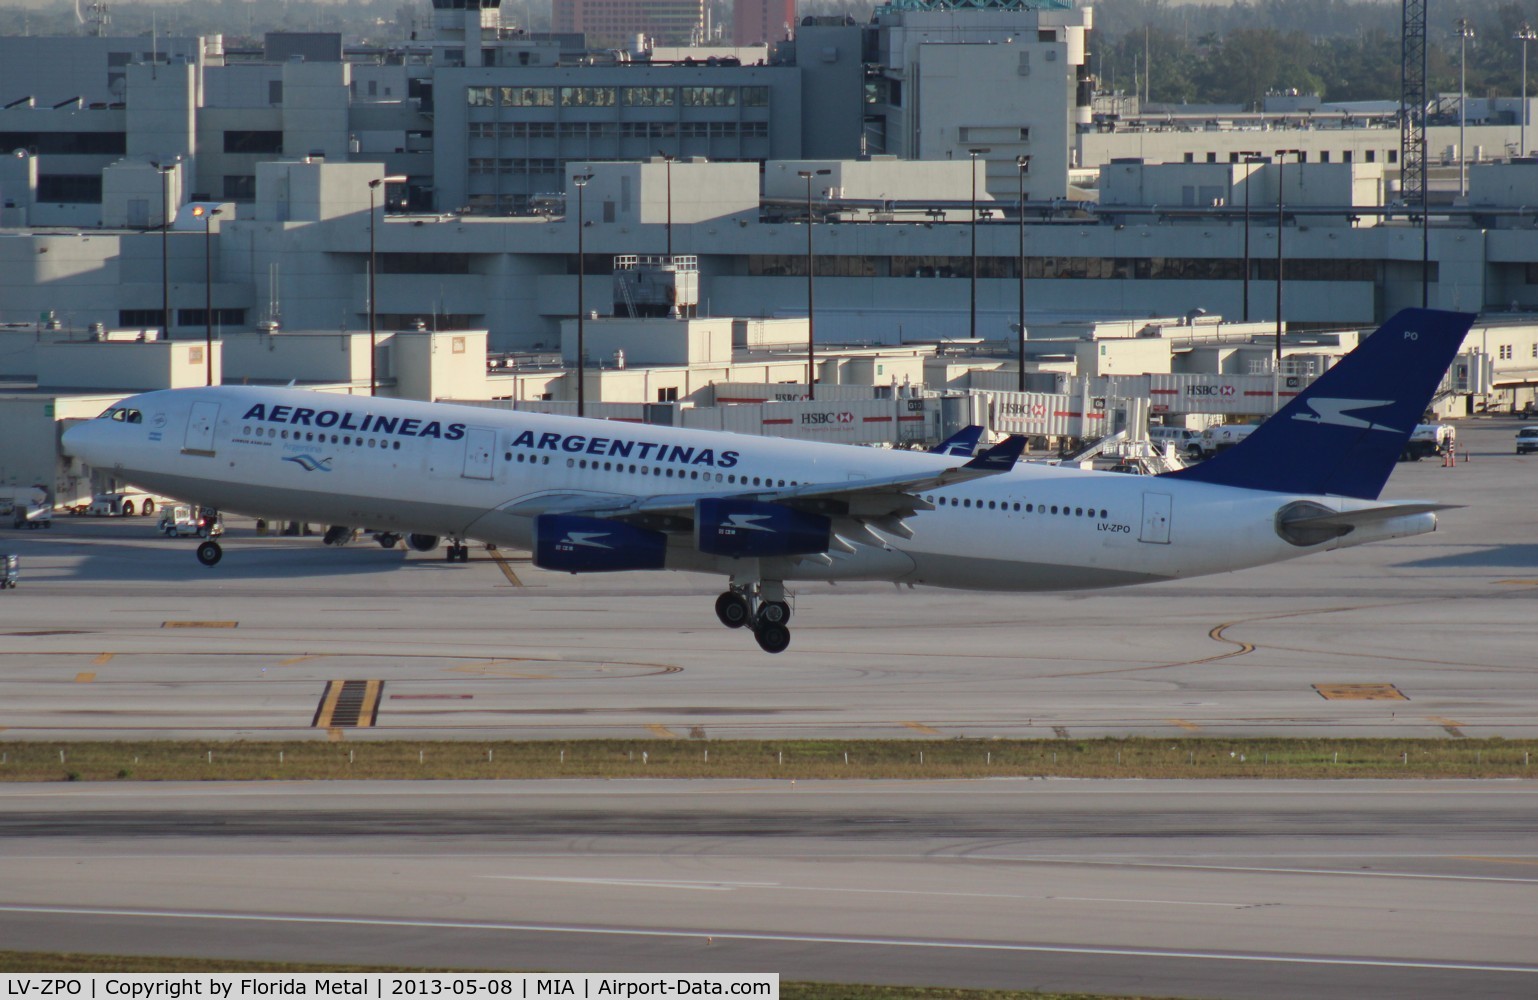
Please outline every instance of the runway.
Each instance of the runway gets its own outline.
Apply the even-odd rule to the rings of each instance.
[[[190,542],[159,538],[149,521],[60,518],[52,532],[3,532],[0,547],[22,555],[23,584],[0,595],[0,739],[119,738],[298,738],[839,737],[1090,737],[1104,734],[1514,736],[1538,735],[1538,674],[1531,647],[1538,565],[1531,501],[1535,459],[1511,454],[1515,421],[1467,421],[1460,434],[1473,460],[1449,470],[1432,461],[1399,466],[1387,494],[1458,504],[1435,533],[1222,576],[1112,591],[1042,595],[979,594],[870,584],[798,587],[791,650],[780,656],[763,655],[744,632],[720,628],[710,607],[722,581],[688,574],[561,575],[534,569],[523,554],[477,550],[467,565],[361,542],[335,550],[312,539],[257,537],[249,522],[235,522],[218,568],[198,566]],[[329,681],[379,682],[372,727],[317,726]]]
[[[0,931],[10,948],[474,968],[592,971],[779,971],[784,978],[1073,990],[1197,997],[1531,997],[1538,988],[1530,921],[1538,906],[1538,863],[1530,833],[1538,822],[1538,787],[1512,782],[1110,782],[1000,780],[981,782],[528,782],[0,787]]]

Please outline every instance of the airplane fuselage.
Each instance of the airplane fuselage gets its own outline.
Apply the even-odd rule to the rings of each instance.
[[[477,540],[526,550],[533,546],[534,517],[554,510],[615,508],[637,497],[751,496],[797,484],[877,480],[954,468],[955,457],[445,404],[330,394],[294,389],[230,386],[150,392],[122,401],[138,419],[86,421],[67,432],[70,452],[120,480],[197,503],[258,516]],[[699,552],[685,532],[670,536],[665,568],[747,574],[790,580],[881,580],[976,590],[1057,590],[1105,587],[1188,577],[1270,563],[1315,551],[1433,530],[1436,518],[1427,512],[1389,518],[1314,545],[1295,545],[1277,531],[1278,512],[1297,501],[1310,501],[1329,511],[1348,511],[1381,505],[1339,497],[1290,494],[1024,463],[1007,472],[918,493],[927,508],[905,518],[910,538],[874,526],[824,558],[733,559]]]

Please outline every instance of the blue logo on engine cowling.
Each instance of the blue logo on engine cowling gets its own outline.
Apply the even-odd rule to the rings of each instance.
[[[317,471],[328,472],[332,471],[331,467],[332,457],[317,459],[307,453],[285,457],[283,461],[296,463],[307,472],[313,472]]]

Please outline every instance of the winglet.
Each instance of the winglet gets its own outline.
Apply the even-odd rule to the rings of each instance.
[[[1027,441],[1026,437],[1021,435],[1011,435],[1002,442],[985,450],[960,468],[969,470],[992,473],[1010,471],[1023,454]]]
[[[1373,500],[1378,497],[1408,439],[1434,395],[1476,317],[1469,313],[1406,308],[1393,316],[1340,361],[1239,444],[1198,465],[1164,475],[1214,484],[1284,493],[1329,494]]]

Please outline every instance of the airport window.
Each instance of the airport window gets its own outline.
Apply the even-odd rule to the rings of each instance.
[[[1499,358],[1503,360],[1511,360],[1514,355],[1513,346],[1509,344],[1499,345]]]
[[[119,310],[119,327],[131,328],[158,327],[163,324],[164,314],[159,309],[151,310],[145,309],[143,310]]]
[[[738,102],[737,87],[682,87],[682,102],[684,106],[713,107],[735,106]]]
[[[1531,347],[1531,356],[1538,359],[1538,342],[1535,342]]]
[[[283,150],[283,130],[228,130],[223,133],[223,151],[228,154],[281,154]]]
[[[202,327],[207,325],[207,312],[203,309],[177,309],[176,314],[176,322],[178,326],[191,327]],[[213,314],[213,323],[217,326],[243,326],[245,322],[245,309],[214,309]]]
[[[493,107],[496,103],[496,88],[488,86],[473,86],[466,89],[467,105],[471,107]]]
[[[1376,162],[1376,150],[1365,150],[1366,162],[1371,163]]]
[[[555,103],[555,92],[553,87],[501,87],[500,91],[501,105],[507,107],[553,107]]]
[[[256,189],[256,175],[226,175],[222,177],[223,196],[226,200],[246,202],[255,201]]]
[[[565,107],[612,107],[616,101],[616,88],[609,86],[589,87],[561,87],[560,92],[560,104]]]
[[[40,175],[37,179],[37,198],[39,202],[62,204],[83,204],[100,203],[102,199],[102,179],[100,173],[88,175]]]
[[[0,133],[0,150],[7,152],[17,149],[30,150],[38,155],[124,155],[126,151],[126,132],[34,132],[8,131]]]
[[[637,107],[670,107],[676,104],[676,91],[671,87],[626,87],[622,89],[623,101],[625,105]]]
[[[467,253],[422,252],[418,253],[377,253],[378,273],[383,274],[471,274],[471,255]]]
[[[765,107],[769,105],[769,88],[765,86],[749,86],[742,88],[742,105],[750,107]]]

